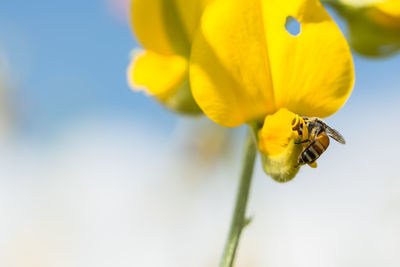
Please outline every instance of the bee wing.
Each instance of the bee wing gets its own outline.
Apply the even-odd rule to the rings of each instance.
[[[333,129],[328,126],[326,126],[326,133],[331,137],[338,142],[342,144],[345,144],[346,142],[344,138],[339,132],[334,129]]]
[[[323,128],[328,135],[329,136],[338,142],[342,144],[344,144],[346,143],[344,138],[339,132],[332,128],[327,125],[322,119],[316,117],[306,118],[308,117],[303,117],[304,120],[310,122],[310,123],[315,122],[318,126],[319,124],[318,129],[315,125],[314,128],[315,130],[313,131],[317,131],[317,135],[319,133],[319,129]]]

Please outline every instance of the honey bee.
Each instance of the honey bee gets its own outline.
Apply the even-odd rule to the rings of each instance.
[[[298,159],[298,163],[297,167],[301,165],[307,164],[315,169],[317,166],[316,161],[321,155],[328,147],[330,142],[330,137],[342,144],[345,144],[345,141],[342,135],[337,131],[329,126],[319,118],[314,117],[312,118],[296,116],[292,124],[293,130],[297,131],[302,140],[302,141],[295,143],[300,144],[309,143],[304,149],[300,155]]]

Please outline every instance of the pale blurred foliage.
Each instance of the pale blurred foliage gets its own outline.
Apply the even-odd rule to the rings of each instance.
[[[205,168],[202,162],[189,163],[189,159],[203,156],[188,156],[182,161],[182,147],[200,130],[185,121],[179,123],[178,129],[191,134],[186,135],[177,130],[169,135],[150,129],[128,117],[116,119],[112,114],[103,116],[88,117],[65,127],[51,146],[24,140],[17,140],[0,149],[0,211],[3,218],[0,222],[0,266],[13,267],[59,266],[106,267],[151,266],[192,267],[217,266],[228,228],[240,164],[240,152],[243,140],[242,132],[232,139],[238,149],[231,153],[232,161],[223,161],[211,168]],[[236,266],[312,267],[399,266],[400,214],[397,152],[400,148],[396,135],[386,135],[382,138],[382,128],[389,133],[399,132],[399,125],[387,123],[396,120],[398,108],[384,98],[375,97],[375,101],[386,120],[366,105],[353,112],[340,112],[335,116],[333,125],[344,134],[348,142],[345,147],[333,144],[320,160],[318,169],[304,168],[294,180],[287,184],[278,184],[264,174],[258,158],[248,213],[253,217],[252,223],[244,230]],[[385,157],[378,156],[384,151]]]
[[[196,168],[205,171],[209,170],[211,171],[218,166],[231,162],[234,156],[241,144],[236,142],[239,141],[240,129],[231,129],[219,126],[203,116],[204,117],[192,118],[183,118],[179,119],[178,124],[172,138],[172,145],[177,148],[176,153],[178,157],[180,167],[188,168],[188,173],[196,174]]]
[[[395,9],[393,14],[385,11],[385,8],[373,4],[378,4],[382,2],[386,2],[385,4],[394,5],[390,8],[395,8],[395,0],[375,1],[370,1],[362,3],[358,1],[340,0],[342,1],[328,1],[332,6],[347,23],[349,44],[354,51],[362,55],[370,57],[387,57],[395,55],[396,53],[400,51],[400,22]]]
[[[42,225],[46,222],[42,221],[35,226],[31,226],[31,228],[21,232],[15,237],[8,241],[8,245],[3,252],[4,261],[2,266],[13,267],[62,267],[73,266],[68,261],[68,248],[65,244],[66,237],[62,231],[51,231],[47,225]]]
[[[201,161],[198,169],[194,170],[194,165],[190,166],[191,171],[204,180],[194,180],[184,165],[174,166],[179,160],[181,150],[175,142],[168,143],[172,136],[164,136],[138,128],[129,118],[117,121],[113,116],[106,118],[101,119],[83,118],[81,122],[66,126],[55,143],[50,146],[26,140],[17,140],[0,149],[0,210],[4,219],[0,221],[0,266],[64,266],[57,263],[69,262],[65,266],[183,266],[193,258],[198,262],[192,266],[205,266],[218,260],[222,239],[218,238],[225,229],[226,220],[218,220],[219,214],[208,210],[209,205],[218,201],[221,208],[229,205],[226,200],[220,201],[219,189],[226,189],[226,182],[234,179],[215,179],[215,170],[202,168]],[[199,225],[195,232],[193,225]],[[209,244],[210,236],[214,244]]]
[[[387,1],[385,0],[338,0],[339,2],[350,5],[357,7],[361,7],[366,6],[377,3]]]

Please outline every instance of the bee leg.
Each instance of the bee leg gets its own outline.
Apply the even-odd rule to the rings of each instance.
[[[309,139],[307,139],[299,142],[295,142],[295,144],[301,144],[309,142],[311,142],[311,140]]]
[[[313,168],[317,168],[317,164],[315,160],[314,162],[310,163],[308,163],[309,166]]]
[[[294,168],[298,168],[303,165],[305,164],[302,158],[300,156],[297,163],[294,167]]]

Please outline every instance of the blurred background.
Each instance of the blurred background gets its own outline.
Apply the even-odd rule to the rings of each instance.
[[[15,0],[0,2],[0,266],[8,267],[89,266],[217,266],[228,229],[240,166],[244,128],[228,131],[203,118],[184,118],[176,116],[142,93],[134,93],[128,88],[125,75],[131,49],[137,47],[128,22],[128,0],[66,1],[30,1]],[[245,229],[238,253],[237,266],[272,266],[276,267],[319,266],[400,266],[400,175],[399,171],[400,55],[382,59],[369,59],[355,55],[356,85],[352,95],[344,107],[327,121],[347,138],[345,147],[334,143],[319,161],[318,169],[304,167],[291,183],[278,184],[264,174],[258,161],[248,210],[253,219],[251,226]],[[337,15],[330,11],[344,32],[346,27]]]

